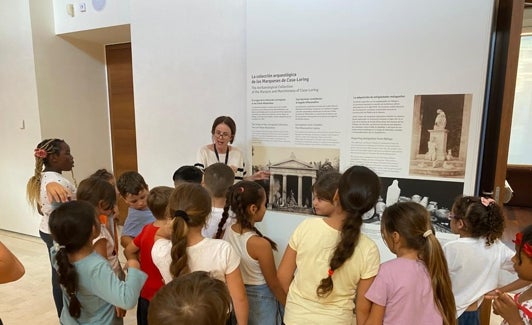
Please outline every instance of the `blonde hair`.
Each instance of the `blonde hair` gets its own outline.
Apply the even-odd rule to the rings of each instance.
[[[66,142],[63,140],[54,138],[44,140],[39,143],[34,151],[35,165],[34,174],[28,181],[26,189],[28,201],[33,208],[37,209],[39,205],[41,181],[42,175],[41,175],[45,168],[49,165],[48,157],[53,154],[59,154],[61,150],[61,144]],[[71,172],[75,185],[77,185],[73,170]]]

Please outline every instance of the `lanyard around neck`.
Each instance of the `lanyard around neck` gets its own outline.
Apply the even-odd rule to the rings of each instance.
[[[230,148],[228,145],[226,153],[224,165],[225,163],[227,166],[229,154]],[[216,148],[216,144],[213,144],[214,151],[218,162],[220,162],[219,155],[219,154]]]

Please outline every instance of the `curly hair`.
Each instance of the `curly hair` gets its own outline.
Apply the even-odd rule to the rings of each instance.
[[[458,196],[455,200],[452,207],[453,218],[463,220],[465,225],[465,229],[473,238],[485,237],[487,246],[491,245],[494,241],[502,237],[505,226],[505,219],[501,207],[493,201],[488,201],[487,206],[482,203],[482,197],[466,196]]]

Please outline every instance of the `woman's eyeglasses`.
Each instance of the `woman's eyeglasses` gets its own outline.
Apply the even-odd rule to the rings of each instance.
[[[223,132],[215,131],[214,136],[218,138],[227,138],[231,136],[231,134],[226,132]]]

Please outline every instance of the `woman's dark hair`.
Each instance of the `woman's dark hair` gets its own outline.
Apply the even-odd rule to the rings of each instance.
[[[318,177],[316,181],[312,186],[312,190],[319,199],[327,201],[332,202],[335,193],[338,188],[338,185],[341,175],[339,172],[334,171],[330,171],[322,174]]]
[[[104,210],[109,210],[113,209],[116,203],[116,191],[114,186],[107,181],[102,178],[92,176],[88,178],[81,181],[77,189],[76,194],[77,200],[86,201],[90,203],[95,207],[100,208]]]
[[[75,318],[79,318],[81,311],[81,305],[76,295],[78,290],[78,274],[74,266],[69,260],[67,254],[77,252],[91,241],[94,228],[99,226],[96,219],[96,211],[93,205],[88,202],[82,201],[72,201],[63,204],[56,208],[51,214],[49,220],[49,225],[51,233],[55,242],[60,245],[55,256],[58,268],[59,282],[65,290],[69,300],[69,304],[68,309],[71,316]]]
[[[530,225],[526,227],[521,231],[522,236],[521,241],[518,246],[516,250],[516,255],[518,259],[518,264],[521,265],[522,261],[521,252],[525,244],[528,244],[531,248],[532,246],[532,225]]]
[[[170,252],[172,261],[170,265],[170,271],[174,278],[180,276],[189,272],[188,261],[186,250],[187,238],[189,227],[199,227],[205,225],[206,220],[211,212],[211,198],[207,190],[199,184],[193,183],[182,183],[175,188],[169,199],[166,212],[167,216],[173,217],[172,247]]]
[[[486,245],[490,245],[497,239],[502,237],[505,225],[505,221],[501,207],[493,201],[484,198],[469,196],[458,196],[455,200],[451,211],[454,215],[453,218],[462,219],[465,225],[465,229],[473,238],[486,237]],[[484,199],[486,205],[482,204],[483,200]]]
[[[386,208],[383,213],[381,221],[383,228],[387,234],[398,233],[404,241],[406,248],[412,249],[418,252],[420,258],[425,264],[430,277],[433,290],[434,301],[443,318],[443,324],[447,325],[456,323],[456,315],[455,302],[449,273],[446,259],[442,248],[434,233],[428,210],[419,204],[414,202],[400,202]]]
[[[330,270],[333,271],[341,267],[348,258],[352,256],[359,238],[362,222],[362,215],[375,206],[380,192],[380,182],[378,176],[371,170],[363,166],[353,166],[344,172],[339,181],[338,190],[339,203],[345,215],[341,231],[340,240],[335,249],[329,264]],[[333,289],[332,275],[328,275],[327,277],[322,279],[317,289],[317,295],[321,297],[328,296]]]
[[[236,217],[237,222],[240,224],[242,229],[251,229],[259,236],[265,238],[271,245],[273,250],[277,250],[277,244],[269,238],[263,235],[251,222],[252,214],[251,216],[248,209],[250,205],[255,205],[258,207],[265,198],[266,194],[262,186],[255,182],[249,181],[239,181],[228,189],[226,196],[226,201],[221,219],[219,223],[217,232],[215,236],[218,239],[222,237],[223,228],[229,216],[229,210],[232,210]]]
[[[214,278],[205,271],[197,271],[179,277],[162,287],[156,294],[150,303],[148,311],[148,321],[150,325],[165,325],[184,324],[207,325],[225,325],[228,318],[231,304],[231,298],[229,292],[225,283],[220,280]]]
[[[214,121],[211,130],[211,134],[214,135],[216,127],[220,124],[225,124],[230,128],[231,132],[231,138],[229,142],[232,144],[234,140],[236,132],[236,124],[232,118],[228,116],[218,116]]]

